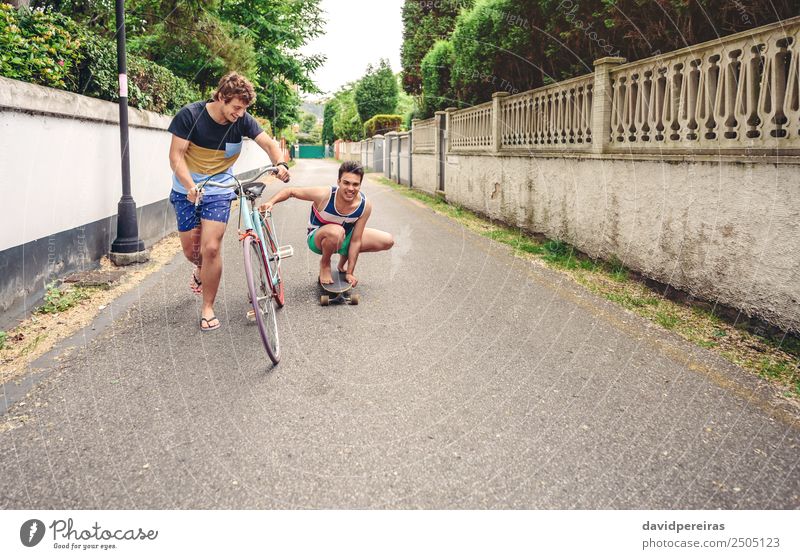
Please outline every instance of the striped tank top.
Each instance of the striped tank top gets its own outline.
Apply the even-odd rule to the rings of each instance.
[[[350,233],[354,227],[356,222],[363,214],[366,204],[366,198],[364,194],[359,192],[361,200],[359,206],[352,213],[345,215],[339,213],[335,206],[335,196],[339,186],[332,186],[328,200],[322,211],[317,210],[316,206],[312,204],[309,220],[307,235],[310,235],[320,227],[327,224],[335,223],[343,226],[346,234]]]

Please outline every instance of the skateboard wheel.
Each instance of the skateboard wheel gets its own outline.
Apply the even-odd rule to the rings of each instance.
[[[329,296],[325,295],[321,295],[320,298],[320,304],[323,306],[328,306],[330,302]]]
[[[358,294],[354,294],[350,297],[350,301],[352,305],[358,305],[359,303],[359,296]]]

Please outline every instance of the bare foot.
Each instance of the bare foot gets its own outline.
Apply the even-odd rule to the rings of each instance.
[[[340,273],[346,273],[346,268],[347,258],[345,257],[341,257],[338,262],[337,269]]]
[[[330,263],[329,261],[326,265],[320,262],[320,268],[319,279],[320,283],[325,284],[329,284],[333,283],[333,281]]]
[[[213,308],[204,308],[201,313],[201,317],[200,326],[202,331],[209,331],[218,329],[221,325],[220,322],[214,314]]]

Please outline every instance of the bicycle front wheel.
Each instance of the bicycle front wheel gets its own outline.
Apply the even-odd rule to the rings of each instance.
[[[265,263],[260,241],[252,236],[246,236],[243,244],[245,272],[251,302],[255,315],[255,320],[259,330],[262,342],[267,353],[272,362],[277,365],[280,359],[280,351],[274,295],[272,290],[269,273]]]
[[[276,305],[280,308],[284,306],[285,300],[283,280],[281,276],[280,261],[277,257],[278,247],[275,235],[270,224],[266,219],[261,221],[262,230],[264,234],[263,238],[266,240],[265,253],[268,259],[268,268],[270,272],[271,285],[275,300]]]

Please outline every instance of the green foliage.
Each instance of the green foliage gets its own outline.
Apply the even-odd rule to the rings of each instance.
[[[452,82],[453,90],[460,101],[469,105],[488,101],[494,91],[518,92],[543,85],[541,65],[543,58],[543,35],[533,27],[542,20],[540,4],[546,0],[481,0],[469,11],[461,12],[451,38],[455,58],[452,70]]]
[[[116,44],[110,40],[100,37],[63,15],[52,11],[16,10],[5,4],[0,5],[0,75],[28,82],[75,92],[111,101],[118,100]],[[131,106],[162,113],[174,113],[183,105],[197,98],[199,94],[197,90],[162,66],[143,58],[131,55],[128,59],[129,91],[129,102]]]
[[[451,68],[455,61],[455,55],[451,41],[438,40],[422,60],[421,69],[423,89],[421,114],[423,119],[433,116],[435,112],[452,106],[456,106],[455,95],[452,90],[451,83]]]
[[[355,89],[354,99],[357,107],[358,115],[363,123],[377,114],[386,114],[393,113],[397,107],[398,97],[398,87],[396,79],[386,59],[382,59],[377,67],[369,65],[365,74],[358,83]]]
[[[187,80],[194,100],[208,96],[224,73],[236,71],[248,77],[256,87],[257,96],[255,105],[249,108],[252,114],[271,118],[276,133],[297,121],[300,102],[299,90],[314,93],[318,90],[308,76],[324,62],[324,56],[299,54],[302,46],[322,32],[323,22],[318,0],[126,0],[126,29],[129,53],[154,62],[171,70],[174,74]],[[51,8],[71,17],[81,25],[108,40],[114,39],[114,0],[33,0],[34,6]],[[111,87],[103,74],[106,65],[98,64],[89,90],[111,91]],[[181,106],[177,99],[186,96],[184,90],[177,92],[173,101],[159,100],[159,92],[152,93],[155,104]],[[135,66],[134,57],[129,55],[129,66]]]
[[[431,2],[416,0],[405,0],[402,10],[403,30],[403,42],[401,47],[402,87],[409,94],[419,95],[422,91],[422,78],[420,66],[420,62],[438,39],[447,39],[455,25],[456,18],[461,10],[470,8],[475,0],[451,0]]]
[[[400,85],[402,81],[402,75],[397,73],[398,89],[398,100],[397,107],[395,112],[403,116],[402,130],[411,130],[411,120],[417,118],[421,118],[421,114],[416,99],[404,91]]]
[[[232,24],[256,46],[255,73],[250,75],[259,94],[252,109],[255,113],[270,117],[276,130],[282,130],[297,121],[301,102],[298,89],[311,94],[319,91],[309,76],[326,60],[323,55],[302,55],[298,52],[306,43],[323,32],[323,21],[320,0],[226,0],[219,3],[218,17]]]
[[[0,331],[0,350],[4,349],[7,338],[7,333],[4,331]]]
[[[469,105],[488,101],[494,91],[524,91],[593,71],[593,61],[606,56],[622,56],[631,61],[674,50],[797,15],[798,0],[616,0],[478,0],[469,10],[461,10],[449,39],[453,44],[455,56],[451,78],[453,92],[460,101]],[[418,34],[426,39],[447,38],[447,34],[436,37],[426,27],[430,15],[425,3],[406,2],[404,9],[405,40],[404,47],[412,50],[409,40],[418,48],[421,43]],[[403,59],[406,90],[415,92],[414,75],[406,66],[420,60],[423,55],[417,51],[413,59]]]
[[[75,69],[81,59],[81,34],[79,28],[68,18],[58,13],[22,10],[18,11],[6,4],[0,4],[0,75],[10,78],[59,89],[71,89],[75,87],[74,78]]]
[[[35,311],[41,314],[48,314],[62,312],[78,304],[80,301],[89,297],[87,290],[82,288],[69,287],[58,287],[55,283],[51,283],[46,286],[46,290],[44,298],[44,304]]]
[[[363,139],[363,125],[358,113],[355,101],[355,84],[348,84],[334,95],[335,109],[335,114],[333,122],[333,129],[335,137],[342,140],[357,141]]]
[[[309,133],[313,130],[317,123],[317,119],[315,115],[308,113],[303,113],[300,120],[300,128],[301,132],[305,133]]]
[[[578,261],[573,247],[567,243],[557,240],[549,240],[543,245],[544,253],[542,258],[556,267],[567,269],[576,269],[578,266]]]
[[[387,115],[381,114],[374,116],[364,123],[364,133],[365,137],[371,137],[377,134],[385,134],[392,131],[399,131],[403,119],[402,115]]]
[[[321,140],[323,144],[332,144],[336,139],[334,132],[334,121],[336,113],[336,102],[332,100],[326,103],[324,107],[323,120],[323,125],[321,133]]]
[[[203,12],[191,20],[184,7],[192,4],[188,3],[177,8],[165,21],[156,23],[148,29],[146,34],[132,35],[129,41],[131,53],[151,58],[181,77],[194,82],[202,91],[208,92],[216,88],[220,78],[229,71],[234,70],[251,77],[256,71],[256,54],[252,38],[242,34],[236,25],[223,21],[213,14]]]

